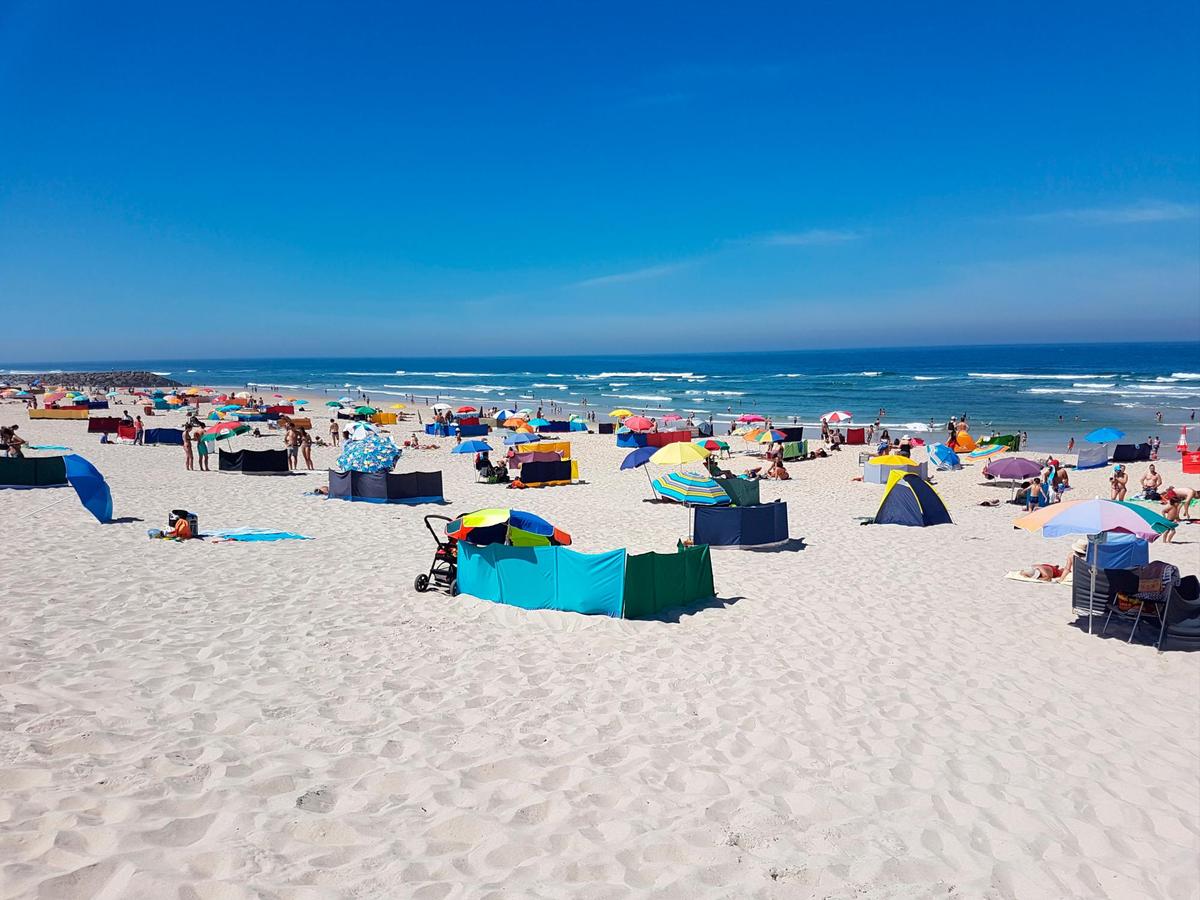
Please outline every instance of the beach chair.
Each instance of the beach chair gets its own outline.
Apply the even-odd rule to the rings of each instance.
[[[1183,578],[1173,587],[1167,599],[1166,605],[1162,613],[1162,623],[1156,647],[1159,653],[1174,646],[1180,649],[1200,650],[1200,580],[1194,574]]]
[[[1131,643],[1143,618],[1148,615],[1160,619],[1159,605],[1166,605],[1179,578],[1177,567],[1161,561],[1155,561],[1143,566],[1129,570],[1107,570],[1110,589],[1108,596],[1108,611],[1101,633],[1106,634],[1111,621],[1114,617],[1132,622],[1127,643]]]

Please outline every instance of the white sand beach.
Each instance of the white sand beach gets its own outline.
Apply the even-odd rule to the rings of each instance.
[[[279,478],[184,471],[182,448],[99,444],[80,421],[27,421],[17,405],[0,406],[29,443],[67,445],[105,473],[121,524],[99,526],[66,489],[0,491],[0,898],[325,898],[329,897],[498,898],[1197,898],[1200,889],[1200,656],[1126,643],[1127,625],[1102,638],[1075,627],[1067,586],[1008,582],[1003,573],[1035,562],[1064,562],[1071,544],[1012,529],[1018,508],[977,505],[1008,492],[982,484],[976,467],[935,477],[955,524],[935,528],[861,527],[854,517],[872,515],[884,489],[859,482],[856,451],[789,465],[794,481],[762,484],[763,500],[786,499],[797,550],[712,552],[719,601],[660,621],[626,621],[514,608],[412,588],[435,549],[421,516],[495,506],[529,509],[571,533],[578,551],[671,549],[688,528],[683,507],[651,504],[643,472],[617,470],[624,453],[608,435],[570,435],[584,484],[519,492],[475,483],[470,458],[439,449],[404,453],[397,471],[443,470],[447,507],[352,504],[304,494],[323,483],[335,450],[315,449],[318,471]],[[203,529],[249,526],[297,531],[315,539],[258,544],[148,541],[174,507],[196,511]],[[1181,525],[1176,545],[1153,544],[1150,557],[1200,570],[1200,525]],[[1106,471],[1073,473],[1074,496],[1107,495]],[[1188,485],[1173,451],[1159,465],[1167,484]],[[274,438],[238,438],[240,447],[282,446]],[[180,424],[171,413],[147,424]]]

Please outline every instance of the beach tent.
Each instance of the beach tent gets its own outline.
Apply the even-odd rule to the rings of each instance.
[[[705,544],[713,546],[756,546],[783,542],[789,539],[787,504],[780,501],[771,503],[745,506],[712,507],[696,507],[694,511],[693,539],[696,544]]]
[[[1152,447],[1148,442],[1136,445],[1130,444],[1119,444],[1114,448],[1111,458],[1113,462],[1124,462],[1147,461],[1151,458]]]
[[[957,454],[943,443],[937,443],[928,448],[927,453],[930,461],[934,463],[935,468],[939,471],[957,470],[962,468],[961,462]]]
[[[1076,469],[1080,470],[1100,468],[1105,467],[1108,463],[1108,450],[1106,445],[1093,445],[1079,447]]]
[[[668,609],[683,607],[715,595],[710,554],[708,546],[680,547],[677,553],[630,555],[623,549],[596,554],[583,554],[561,546],[507,546],[499,544],[480,546],[464,543],[459,545],[458,586],[461,593],[525,609],[544,609],[632,619],[653,617]]]
[[[218,471],[260,475],[289,474],[289,469],[286,451],[281,449],[227,451],[221,448],[218,455]]]
[[[334,499],[378,503],[400,503],[412,505],[424,503],[444,503],[442,476],[441,471],[429,472],[395,473],[341,472],[329,470],[328,497]]]
[[[941,498],[929,484],[916,475],[895,470],[890,477],[883,497],[874,518],[874,524],[890,524],[921,527],[943,524],[952,524],[951,518]]]

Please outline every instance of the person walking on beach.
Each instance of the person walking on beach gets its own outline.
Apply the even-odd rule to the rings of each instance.
[[[190,422],[185,426],[183,437],[183,444],[185,456],[185,469],[188,471],[194,471],[193,428]]]
[[[144,445],[144,424],[140,415],[136,417],[135,423],[134,444],[137,445]]]
[[[340,444],[340,434],[336,420],[331,417],[329,425],[329,431],[332,443],[334,447],[338,447]]]
[[[1075,439],[1073,436],[1069,439],[1066,450],[1068,453],[1073,451],[1075,444]]]

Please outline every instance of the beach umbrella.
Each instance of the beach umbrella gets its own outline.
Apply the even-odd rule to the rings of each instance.
[[[711,452],[715,452],[719,450],[729,450],[729,444],[725,441],[713,438],[697,438],[692,441],[699,446]]]
[[[782,441],[786,439],[787,435],[779,430],[771,429],[762,431],[754,440],[758,443],[773,443]]]
[[[627,470],[642,467],[657,453],[660,448],[646,447],[638,447],[629,452],[622,461],[620,467],[621,470]]]
[[[918,467],[917,463],[908,457],[894,454],[880,456],[874,457],[868,460],[868,464],[874,465],[889,466]]]
[[[365,422],[357,422],[350,431],[350,440],[354,441],[363,440],[378,433],[378,428],[373,424]]]
[[[216,422],[207,428],[200,439],[208,441],[218,441],[225,440],[250,431],[250,427],[244,423],[233,421]]]
[[[477,411],[476,407],[470,406],[462,406],[457,409],[457,413],[463,414],[468,413],[472,413]]]
[[[765,417],[757,414],[741,414],[736,420],[736,421],[748,423],[755,422],[766,422]]]
[[[523,408],[518,411],[520,415],[528,418],[533,415],[533,410],[527,408]]]
[[[528,425],[535,428],[549,426],[550,422],[543,418],[536,418],[529,420]]]
[[[360,440],[353,440],[347,443],[337,461],[338,467],[344,472],[386,473],[391,471],[402,452],[388,437],[378,434],[370,434]]]
[[[324,405],[327,407],[336,408],[340,408],[342,404],[338,401],[326,401]]]
[[[532,434],[536,430],[526,423],[522,422],[515,427],[514,432],[521,434]]]
[[[471,454],[485,452],[492,452],[493,448],[487,443],[481,440],[469,440],[455,447],[451,452],[453,454]]]
[[[222,418],[222,414],[215,410],[212,410],[205,420],[212,421],[217,421]]]
[[[663,419],[665,421],[681,421],[683,417],[677,414],[672,413],[664,416]]]
[[[957,454],[947,446],[941,443],[936,443],[928,448],[927,453],[929,459],[939,468],[943,468],[956,469],[961,468],[961,462]]]
[[[1012,481],[1039,476],[1042,470],[1042,466],[1033,460],[1017,457],[1002,457],[988,463],[983,470],[983,475]]]
[[[103,476],[91,462],[76,454],[68,454],[63,457],[68,482],[75,491],[82,505],[102,524],[112,522],[112,502],[111,493]]]
[[[731,502],[730,498],[711,477],[682,472],[669,472],[652,480],[652,487],[659,496],[687,505],[727,505]]]
[[[636,432],[644,432],[652,430],[655,424],[643,416],[629,416],[624,421],[624,427]]]
[[[240,399],[247,399],[251,397],[250,393],[245,391],[241,391],[234,394],[233,396]],[[155,391],[156,395],[161,392]]]
[[[746,442],[756,442],[758,437],[763,433],[765,429],[759,428],[755,428],[743,432],[741,435]]]
[[[710,455],[709,451],[691,442],[674,442],[657,449],[650,460],[657,465],[670,466],[677,466],[704,460]]]
[[[393,409],[405,409],[406,405],[402,403],[393,403],[390,408]]]
[[[540,441],[540,435],[533,433],[514,433],[505,437],[505,445],[518,445]]]
[[[969,452],[966,457],[969,460],[973,461],[981,459],[989,459],[1000,455],[1008,451],[1008,445],[999,444],[997,445],[987,445],[979,447]]]
[[[1125,437],[1125,433],[1117,429],[1110,427],[1101,427],[1084,436],[1084,440],[1091,443],[1101,444],[1118,441]]]
[[[353,402],[351,397],[347,396],[343,396],[337,399],[339,403],[348,403]]]
[[[356,414],[369,416],[378,413],[375,408],[368,406],[360,406],[355,409]]]
[[[850,421],[853,417],[853,412],[839,411],[830,411],[820,418],[822,421],[832,424]]]
[[[529,512],[512,509],[485,509],[469,513],[447,523],[445,531],[448,537],[477,546],[500,544],[528,547],[535,546],[566,546],[572,544],[571,536],[540,517]]]
[[[33,396],[32,394],[26,391],[18,391],[14,396],[18,398],[29,398]]]
[[[279,393],[275,393],[271,395],[275,398],[278,398],[282,399],[283,395]]]
[[[451,407],[447,404],[443,403],[435,403],[430,407],[432,411],[439,412],[447,412],[451,411]]]
[[[1153,541],[1162,533],[1173,528],[1175,524],[1148,509],[1131,504],[1096,498],[1062,502],[1048,506],[1016,519],[1014,526],[1033,532],[1040,531],[1043,537],[1057,537],[1071,535],[1087,535],[1094,544],[1098,536],[1114,533],[1127,533],[1148,541]],[[1089,635],[1092,630],[1092,612],[1094,602],[1097,565],[1092,565],[1089,598]]]
[[[610,411],[608,415],[617,419],[628,417],[633,415],[632,411],[622,408],[621,408]]]
[[[222,412],[231,412],[240,411],[242,407],[235,405],[224,405],[217,407],[217,411]]]
[[[120,392],[116,391],[110,391],[106,393],[106,396],[111,397],[115,397],[120,396]]]

